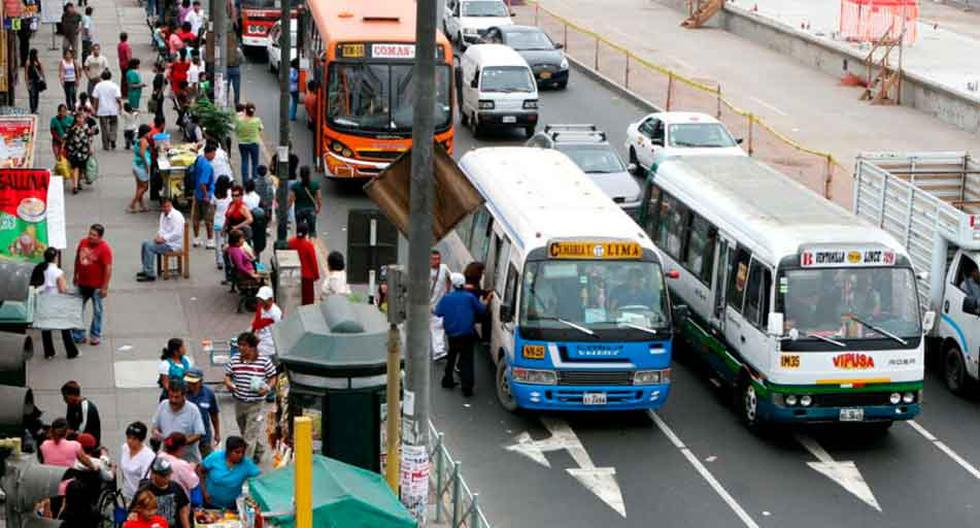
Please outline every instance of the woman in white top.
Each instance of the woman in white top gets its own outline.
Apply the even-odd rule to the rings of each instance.
[[[67,284],[63,270],[57,267],[56,261],[58,253],[57,249],[49,247],[44,251],[44,261],[33,268],[30,282],[31,286],[37,287],[39,295],[51,295],[67,292]],[[78,355],[78,351],[69,329],[60,329],[61,335],[68,359],[75,359]],[[42,330],[42,341],[45,359],[52,359],[55,354],[52,334],[52,330]]]
[[[138,421],[130,424],[126,430],[126,442],[122,445],[119,468],[122,482],[121,490],[126,503],[130,503],[138,488],[139,482],[144,478],[148,477],[149,470],[156,454],[144,443],[149,429],[144,423]]]
[[[58,74],[65,93],[65,101],[69,109],[74,109],[76,104],[76,98],[78,77],[80,69],[71,50],[66,50],[63,55],[63,59],[59,64]]]
[[[215,176],[216,180],[214,196],[214,200],[215,208],[213,224],[213,231],[215,239],[215,256],[216,266],[218,270],[223,270],[224,234],[224,226],[225,218],[228,208],[232,201],[231,194],[231,189],[234,179],[230,172],[230,166],[228,174],[218,174],[215,166]],[[219,158],[216,156],[211,165]]]
[[[350,287],[347,282],[344,257],[339,251],[333,251],[328,254],[327,261],[328,272],[321,288],[322,296],[333,295],[347,295],[351,293]]]

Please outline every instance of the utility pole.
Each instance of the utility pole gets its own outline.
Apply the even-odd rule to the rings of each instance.
[[[433,150],[435,96],[435,48],[437,3],[443,0],[417,0],[416,25],[416,42],[414,76],[416,84],[413,105],[413,124],[411,161],[408,284],[406,388],[403,433],[403,471],[421,471],[428,481],[430,345],[430,257],[433,244],[434,167]],[[402,501],[424,527],[427,493],[410,497],[402,496]]]
[[[286,247],[288,234],[287,211],[289,177],[289,136],[290,132],[289,109],[291,95],[289,89],[289,81],[291,70],[291,23],[290,0],[279,0],[281,4],[280,27],[280,38],[279,87],[280,91],[279,108],[279,139],[277,173],[279,182],[277,190],[277,238],[275,244],[277,249]]]
[[[208,0],[207,23],[206,22],[207,35],[205,55],[206,70],[212,80],[212,89],[214,88],[215,72],[215,55],[217,36],[214,18],[218,10],[219,0]]]
[[[219,84],[221,87],[221,91],[224,95],[224,100],[227,106],[230,106],[229,91],[231,90],[227,87],[228,77],[227,71],[229,54],[235,51],[229,48],[227,36],[227,21],[230,4],[230,0],[213,0],[217,7],[211,15],[213,18],[212,22],[215,28],[216,35],[215,44],[215,52],[218,58],[216,66],[213,85],[217,93]],[[227,147],[230,148],[230,138]]]

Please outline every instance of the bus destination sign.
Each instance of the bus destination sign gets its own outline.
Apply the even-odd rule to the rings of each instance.
[[[829,248],[831,249],[805,250],[800,255],[800,265],[805,268],[834,267],[888,266],[894,265],[896,260],[895,251],[880,249],[857,249]]]
[[[555,259],[602,259],[606,260],[625,259],[638,259],[642,257],[642,247],[636,242],[608,242],[586,241],[559,241],[550,243],[548,249],[549,257]]]
[[[415,43],[404,43],[361,42],[357,43],[341,43],[336,46],[337,59],[363,59],[386,60],[414,60],[416,47]],[[436,45],[437,59],[443,60],[445,53],[443,47]]]

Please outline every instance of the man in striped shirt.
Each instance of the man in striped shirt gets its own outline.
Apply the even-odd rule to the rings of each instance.
[[[238,344],[239,354],[233,357],[225,366],[225,386],[231,393],[235,401],[235,417],[241,435],[246,441],[246,455],[257,461],[261,459],[263,449],[261,445],[265,430],[265,416],[263,412],[263,404],[265,397],[275,385],[277,376],[276,368],[269,357],[258,355],[258,338],[251,332],[244,332],[238,336]]]

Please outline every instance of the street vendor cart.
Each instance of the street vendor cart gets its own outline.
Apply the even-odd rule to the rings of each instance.
[[[158,172],[162,181],[161,199],[170,198],[177,209],[189,210],[193,195],[193,188],[185,183],[187,172],[197,158],[197,144],[191,143],[171,145],[168,139],[164,141],[158,141],[157,164]]]

